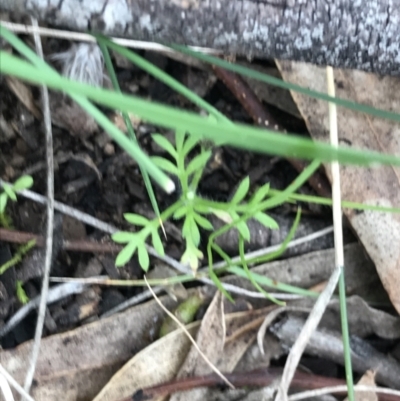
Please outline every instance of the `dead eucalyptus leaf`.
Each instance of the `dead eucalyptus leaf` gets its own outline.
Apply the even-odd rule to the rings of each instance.
[[[345,213],[375,265],[381,280],[396,310],[400,313],[400,248],[400,215],[368,211],[357,211],[346,208]],[[342,198],[349,201],[391,207],[400,207],[400,169],[389,166],[360,167],[344,166],[341,169],[341,182]],[[400,155],[400,126],[396,123],[339,107],[338,116],[339,140],[341,145]],[[387,110],[399,110],[400,98],[400,79],[396,77],[382,77],[358,71],[344,70],[335,70],[336,96]],[[313,138],[320,141],[328,142],[329,138],[328,103],[293,92],[291,93],[304,119]],[[303,63],[296,63],[288,61],[276,61],[284,80],[321,92],[326,92],[326,69]],[[326,171],[330,178],[330,170]]]
[[[171,380],[175,377],[189,350],[191,342],[182,330],[178,329],[153,343],[135,356],[118,371],[96,397],[92,401],[115,401],[130,396],[140,389],[146,387]],[[200,322],[194,322],[186,327],[193,337],[200,326]]]
[[[31,88],[21,81],[11,76],[7,76],[5,79],[9,87],[15,95],[22,103],[32,114],[36,119],[41,120],[43,115],[36,105],[35,101],[32,94]]]
[[[111,379],[93,401],[113,401],[131,396],[142,388],[166,382],[174,378],[188,355],[191,342],[182,330],[177,329],[149,346],[136,355],[119,370]],[[223,351],[216,357],[220,358],[224,354],[224,360],[230,362],[220,364],[220,360],[215,362],[221,369],[228,368],[232,370],[251,343],[250,334],[254,337],[265,313],[265,309],[260,311],[240,312],[225,316],[225,326],[241,330],[241,336],[237,335],[232,331]],[[186,327],[194,337],[200,326],[200,322],[194,322]],[[157,401],[164,400],[164,397],[159,397]],[[220,309],[216,301],[216,309]]]
[[[115,372],[130,358],[153,341],[158,332],[164,313],[155,301],[151,301],[116,315],[95,322],[65,333],[51,336],[42,340],[41,347],[34,379],[36,383],[31,394],[36,400],[45,401],[61,400],[65,401],[90,400],[95,396]],[[23,386],[27,366],[26,361],[30,359],[32,340],[12,350],[4,350],[0,352],[0,364]],[[168,297],[163,297],[162,301],[166,307],[170,308],[177,304]]]
[[[225,317],[224,324],[219,323],[218,317],[222,311],[220,304],[221,295],[218,293],[214,299],[208,310],[197,335],[197,339],[199,346],[214,365],[218,369],[222,372],[232,372],[254,340],[258,329],[267,310],[275,309],[275,306],[253,311],[234,313]],[[199,376],[212,373],[211,368],[207,365],[194,347],[192,347],[177,377],[184,377]],[[212,395],[219,390],[207,388],[198,388],[188,391],[175,393],[170,397],[170,401],[201,401],[214,398]],[[209,330],[209,327],[214,325],[214,329]],[[225,331],[225,342],[223,338]],[[218,350],[222,345],[223,349]]]
[[[226,331],[224,316],[223,301],[221,293],[217,291],[202,320],[201,325],[196,337],[196,343],[205,356],[214,364],[216,360],[223,351],[225,341]],[[178,378],[203,375],[211,373],[212,371],[209,365],[194,347],[192,347],[187,356],[185,361],[178,374]]]
[[[179,378],[195,376],[200,376],[208,374],[212,372],[211,364],[215,365],[218,358],[223,352],[224,345],[225,341],[226,331],[222,293],[217,291],[203,318],[198,332],[196,338],[196,342],[203,354],[202,356],[194,346],[192,346],[177,376]],[[176,393],[171,396],[170,401],[175,401],[189,399],[193,401],[205,399],[203,394],[206,389],[193,389],[188,392],[182,393]],[[204,355],[208,360],[207,362],[204,358]]]

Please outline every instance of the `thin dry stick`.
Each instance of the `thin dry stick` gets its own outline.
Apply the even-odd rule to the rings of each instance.
[[[42,36],[46,36],[63,39],[90,42],[96,42],[95,38],[91,35],[78,32],[67,31],[56,29],[37,27],[14,23],[7,21],[0,21],[3,26],[11,31],[18,33],[31,34],[37,33]],[[121,46],[132,48],[159,51],[165,53],[178,53],[167,47],[154,42],[149,42],[119,38],[109,38]],[[193,50],[208,54],[216,54],[214,55],[222,54],[222,52],[214,49],[194,46],[188,46]]]
[[[2,392],[4,399],[4,401],[14,401],[14,398],[9,384],[5,377],[0,373],[0,388]]]
[[[272,323],[281,313],[286,312],[293,312],[291,311],[309,313],[311,308],[292,306],[286,306],[275,309],[268,313],[263,322],[259,328],[257,334],[257,343],[262,355],[265,355],[264,346],[264,340],[265,334],[267,329]]]
[[[87,286],[85,283],[74,282],[72,283],[65,283],[54,287],[49,289],[47,298],[45,303],[50,304],[56,302],[69,296],[81,293],[85,290]],[[39,294],[39,296],[32,299],[28,303],[23,306],[9,319],[5,325],[0,328],[0,338],[1,338],[17,326],[32,310],[37,309],[41,299]]]
[[[335,268],[324,290],[318,298],[307,320],[289,354],[287,360],[282,377],[277,396],[274,401],[279,401],[287,400],[287,392],[297,366],[311,336],[317,327],[337,285],[341,270],[336,268]]]
[[[42,85],[41,90],[45,130],[46,155],[47,163],[47,208],[46,212],[47,216],[46,243],[44,266],[44,271],[42,285],[41,296],[35,333],[30,363],[25,380],[24,389],[29,393],[33,378],[40,349],[40,345],[43,329],[45,317],[47,296],[48,294],[50,270],[52,258],[54,215],[54,173],[53,144],[48,91],[46,86]],[[35,45],[38,56],[43,59],[43,52],[40,37],[37,32],[34,35]],[[38,28],[38,23],[36,19],[31,17],[32,26]],[[22,400],[26,400],[26,396],[22,396]]]
[[[229,387],[233,389],[235,388],[230,382],[215,366],[200,349],[196,342],[190,334],[184,325],[163,305],[154,292],[151,287],[148,283],[146,276],[144,276],[144,280],[145,280],[149,290],[153,296],[156,301],[160,306],[168,315],[182,330],[191,342],[200,355],[204,360],[210,367]]]
[[[332,173],[333,177],[332,186],[333,215],[334,225],[335,254],[336,264],[333,272],[326,287],[319,297],[289,354],[286,363],[275,401],[287,401],[288,397],[287,393],[301,357],[307,345],[312,334],[318,325],[337,285],[344,263],[342,228],[341,200],[340,191],[340,179],[339,164],[336,162],[332,162]],[[337,124],[336,105],[329,102],[330,133],[332,146],[337,146]],[[333,71],[329,72],[330,67],[328,67],[328,91],[331,96],[334,96],[334,88]]]
[[[117,280],[111,279],[107,276],[96,276],[98,277],[81,278],[59,277],[50,277],[50,282],[65,283],[79,283],[89,285],[121,286],[126,286],[139,285],[139,280]],[[265,298],[265,296],[259,292],[249,291],[235,285],[227,283],[222,283],[225,289],[230,292],[254,298]],[[268,293],[273,297],[284,300],[292,300],[304,298],[302,295],[279,293]],[[158,284],[164,286],[173,285],[168,278],[162,280],[163,282],[158,281]],[[209,284],[215,286],[211,279]],[[192,278],[195,280],[200,281],[200,278]],[[1,329],[0,330],[0,336],[1,334]]]
[[[5,377],[9,384],[20,394],[24,396],[27,401],[35,401],[19,384],[4,368],[0,363],[0,374],[4,377]]]
[[[319,389],[306,391],[292,395],[288,397],[288,401],[297,401],[322,396],[327,394],[338,393],[342,393],[348,391],[347,385],[342,385],[338,386],[326,387]],[[391,395],[399,397],[400,401],[400,391],[387,388],[378,387],[363,385],[354,385],[354,391],[359,392],[372,392]]]

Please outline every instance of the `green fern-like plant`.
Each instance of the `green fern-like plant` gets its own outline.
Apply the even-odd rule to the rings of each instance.
[[[181,131],[176,131],[174,145],[162,135],[154,134],[153,139],[169,156],[169,158],[157,156],[152,157],[152,161],[159,167],[179,180],[181,191],[179,199],[159,215],[161,217],[151,220],[139,215],[130,213],[124,214],[125,220],[140,229],[136,232],[116,232],[112,237],[114,241],[125,245],[118,255],[116,261],[116,266],[121,266],[127,263],[135,253],[137,253],[140,265],[146,272],[149,267],[149,258],[146,246],[146,241],[150,236],[153,247],[161,255],[165,254],[159,231],[162,222],[171,218],[175,220],[183,220],[182,229],[182,236],[185,241],[185,250],[180,261],[190,266],[195,274],[204,255],[199,247],[201,237],[200,229],[212,231],[214,228],[208,217],[213,214],[226,223],[226,227],[235,227],[244,241],[249,241],[251,234],[246,222],[252,217],[268,228],[277,229],[279,224],[262,210],[262,204],[268,195],[269,184],[264,185],[256,191],[248,202],[244,202],[249,192],[250,183],[249,178],[245,178],[238,187],[234,195],[229,202],[217,202],[203,198],[197,194],[198,185],[205,167],[211,155],[211,151],[204,146],[196,136],[187,135]],[[189,155],[196,146],[201,149],[196,156],[190,159]]]

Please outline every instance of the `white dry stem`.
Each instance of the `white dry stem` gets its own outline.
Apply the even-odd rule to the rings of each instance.
[[[344,265],[343,237],[342,232],[341,193],[340,192],[340,174],[338,162],[332,162],[332,193],[335,249],[335,268],[330,278],[326,287],[319,297],[312,310],[289,354],[287,359],[275,401],[288,401],[288,390],[301,357],[313,333],[317,327],[324,313],[336,287]],[[331,145],[338,147],[337,121],[336,106],[334,103],[329,103],[329,112]],[[327,67],[328,94],[335,97],[333,71],[331,67]]]
[[[4,401],[14,401],[14,398],[9,384],[4,375],[0,374],[0,388],[4,398]]]
[[[257,343],[259,348],[262,355],[265,355],[264,346],[264,340],[265,334],[267,329],[272,323],[281,313],[286,312],[302,312],[309,313],[311,308],[292,306],[284,306],[273,310],[269,313],[267,315],[259,329],[257,333]]]
[[[4,368],[0,363],[0,375],[2,375],[15,390],[20,394],[24,396],[27,401],[35,401],[30,395],[25,392],[25,391],[19,384]]]
[[[311,390],[302,392],[292,395],[288,397],[288,401],[292,401],[309,400],[313,398],[335,393],[342,393],[348,391],[347,385],[340,385],[338,386],[326,387],[319,389]],[[400,391],[387,388],[371,386],[363,385],[354,385],[354,392],[366,392],[380,394],[386,394],[399,397],[400,400]]]
[[[47,191],[46,208],[47,220],[44,263],[41,295],[37,321],[29,366],[25,379],[24,388],[28,394],[33,380],[39,354],[41,339],[43,331],[46,309],[46,303],[48,295],[50,271],[52,260],[53,234],[54,220],[54,172],[53,143],[48,90],[46,86],[42,84],[41,88],[42,102],[45,130],[46,155],[47,165]],[[40,37],[36,32],[34,35],[35,46],[39,57],[43,60],[43,51]],[[32,17],[31,20],[33,26],[38,27],[38,23],[36,19]],[[24,394],[21,399],[22,401],[26,400]]]
[[[95,42],[95,39],[92,35],[79,32],[67,31],[58,29],[54,29],[42,27],[34,27],[27,25],[10,22],[1,20],[0,23],[9,30],[16,33],[31,34],[36,32],[43,36],[71,40],[87,42]],[[121,38],[114,38],[112,37],[109,39],[124,47],[162,52],[163,53],[179,53],[166,46],[164,46],[158,43]],[[192,50],[207,54],[220,55],[224,53],[216,49],[194,46],[187,46]]]
[[[78,43],[71,46],[69,50],[61,53],[54,54],[50,57],[51,59],[59,62],[62,66],[62,74],[72,80],[74,80],[94,86],[101,87],[105,77],[103,67],[104,65],[102,52],[96,43]]]

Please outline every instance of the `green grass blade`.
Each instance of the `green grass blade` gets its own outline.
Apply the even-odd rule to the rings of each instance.
[[[390,207],[371,205],[354,202],[347,201],[343,200],[341,203],[342,208],[347,208],[361,210],[367,210],[383,212],[390,213],[400,213],[400,207]],[[332,206],[332,198],[327,198],[296,193],[292,193],[287,197],[287,201],[296,201],[312,203],[330,206]],[[270,189],[268,196],[275,196],[282,193],[284,191],[274,189]]]
[[[242,236],[240,236],[239,241],[239,253],[242,266],[247,278],[257,290],[261,293],[268,299],[272,302],[276,304],[281,306],[285,306],[287,304],[286,303],[278,300],[263,289],[254,278],[246,262],[245,256],[244,245],[244,240]]]
[[[220,122],[224,121],[230,124],[232,124],[230,120],[207,102],[185,86],[162,70],[130,50],[119,45],[105,37],[100,35],[94,35],[98,42],[117,52],[129,60],[137,66],[156,78],[178,93],[184,96],[198,106],[217,118]]]
[[[73,95],[78,94],[86,96],[101,104],[112,108],[134,113],[143,119],[167,128],[187,130],[192,134],[211,140],[217,140],[234,146],[253,151],[312,160],[317,159],[328,162],[337,160],[341,163],[368,165],[380,163],[385,164],[400,165],[400,158],[392,155],[386,155],[375,152],[355,150],[341,147],[335,148],[327,144],[292,135],[282,135],[258,127],[254,127],[243,124],[235,124],[231,126],[212,121],[193,113],[147,101],[137,98],[90,86],[51,74],[46,74],[27,63],[5,52],[1,52],[0,61],[0,66],[3,73],[18,77],[23,80],[39,84],[45,84],[52,88],[61,90]],[[123,137],[126,141],[123,145],[130,148],[134,145],[124,135]],[[156,175],[153,164],[148,170],[150,175]]]
[[[170,45],[171,48],[182,53],[193,57],[208,63],[213,64],[241,75],[254,79],[282,88],[294,91],[310,97],[334,103],[340,106],[360,112],[395,121],[400,122],[400,114],[393,112],[383,110],[344,99],[330,96],[325,93],[311,90],[301,86],[287,82],[272,76],[253,70],[249,68],[225,61],[223,59],[197,52],[182,45]]]
[[[307,290],[287,284],[276,281],[262,275],[255,273],[250,270],[251,275],[253,280],[257,282],[259,285],[263,285],[271,289],[288,293],[296,295],[303,296],[311,297],[315,298],[319,296],[319,293],[312,291]],[[247,273],[243,269],[238,266],[232,266],[227,269],[228,272],[243,278],[248,278]]]
[[[288,234],[285,239],[277,250],[268,254],[248,259],[247,263],[251,264],[255,264],[268,262],[276,259],[283,254],[286,250],[289,243],[293,238],[300,222],[301,214],[301,208],[298,208],[296,216],[292,226]]]
[[[352,395],[350,394],[354,393],[354,385],[352,373],[352,364],[351,355],[350,340],[347,311],[346,294],[344,271],[344,266],[341,266],[341,273],[339,279],[339,297],[340,311],[342,334],[343,340],[344,354],[344,358],[346,377],[346,381],[348,388],[352,392],[349,392],[349,399],[352,398],[354,399],[354,394]]]
[[[173,181],[164,173],[152,163],[148,156],[139,148],[137,144],[131,142],[106,116],[85,97],[85,94],[73,92],[69,90],[68,84],[61,85],[57,88],[67,93],[86,111],[96,120],[99,125],[103,127],[114,140],[121,147],[143,167],[155,180],[162,188],[168,192],[172,192],[175,188]],[[31,69],[37,74],[37,79],[36,83],[41,83],[46,84],[46,78],[58,82],[63,79],[58,73],[39,57],[15,35],[0,25],[0,36],[7,40],[11,45],[28,59],[34,66],[28,63],[22,61],[4,52],[0,52],[0,65],[2,73],[8,73],[12,75],[13,66],[16,67],[15,62],[21,62],[19,71],[22,79],[24,75],[29,74],[28,70]],[[3,62],[7,62],[10,69],[3,69]]]
[[[320,160],[313,160],[296,178],[286,189],[282,191],[278,194],[267,200],[260,203],[260,209],[263,210],[269,209],[277,206],[285,202],[289,197],[292,194],[297,190],[305,183],[306,183],[311,175],[319,168],[320,164]]]
[[[115,91],[122,94],[112,62],[107,46],[104,43],[100,42],[98,44],[102,52],[107,70],[109,74],[111,81]],[[146,170],[139,165],[140,170],[142,175],[149,198],[154,211],[157,217],[160,219],[160,212],[154,190],[151,183],[150,178]],[[132,125],[131,121],[127,112],[122,112],[123,118],[128,131],[129,136],[133,142],[139,145]]]

